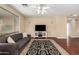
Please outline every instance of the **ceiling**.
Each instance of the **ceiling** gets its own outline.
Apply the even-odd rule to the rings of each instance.
[[[48,12],[42,15],[37,14],[36,9],[32,7],[24,6],[21,4],[12,4],[11,6],[17,10],[25,16],[71,16],[75,14],[78,16],[79,16],[79,4],[47,4],[45,5],[49,7],[49,9],[45,10]],[[35,6],[37,4],[30,4],[31,6]]]

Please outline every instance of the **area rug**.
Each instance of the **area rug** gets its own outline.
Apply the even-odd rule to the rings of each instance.
[[[26,54],[27,55],[61,55],[61,54],[54,45],[50,40],[34,40],[31,45],[29,49]]]

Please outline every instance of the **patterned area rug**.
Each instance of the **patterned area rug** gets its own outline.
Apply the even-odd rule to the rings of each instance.
[[[29,49],[27,53],[25,54],[28,55],[61,55],[61,54],[54,45],[51,41],[47,40],[34,40],[32,43],[32,44]]]

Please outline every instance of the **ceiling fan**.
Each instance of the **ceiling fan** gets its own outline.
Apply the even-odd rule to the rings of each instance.
[[[47,11],[50,7],[45,4],[34,4],[36,5],[28,4],[22,4],[23,6],[28,7],[35,8],[35,9],[37,13],[37,14],[41,14],[42,15],[46,13],[47,13]]]

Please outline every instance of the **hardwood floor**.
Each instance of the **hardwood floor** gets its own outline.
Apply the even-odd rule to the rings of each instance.
[[[70,55],[79,55],[79,38],[70,38],[68,42],[66,41],[68,40],[62,39],[54,39],[57,43],[63,47]]]

